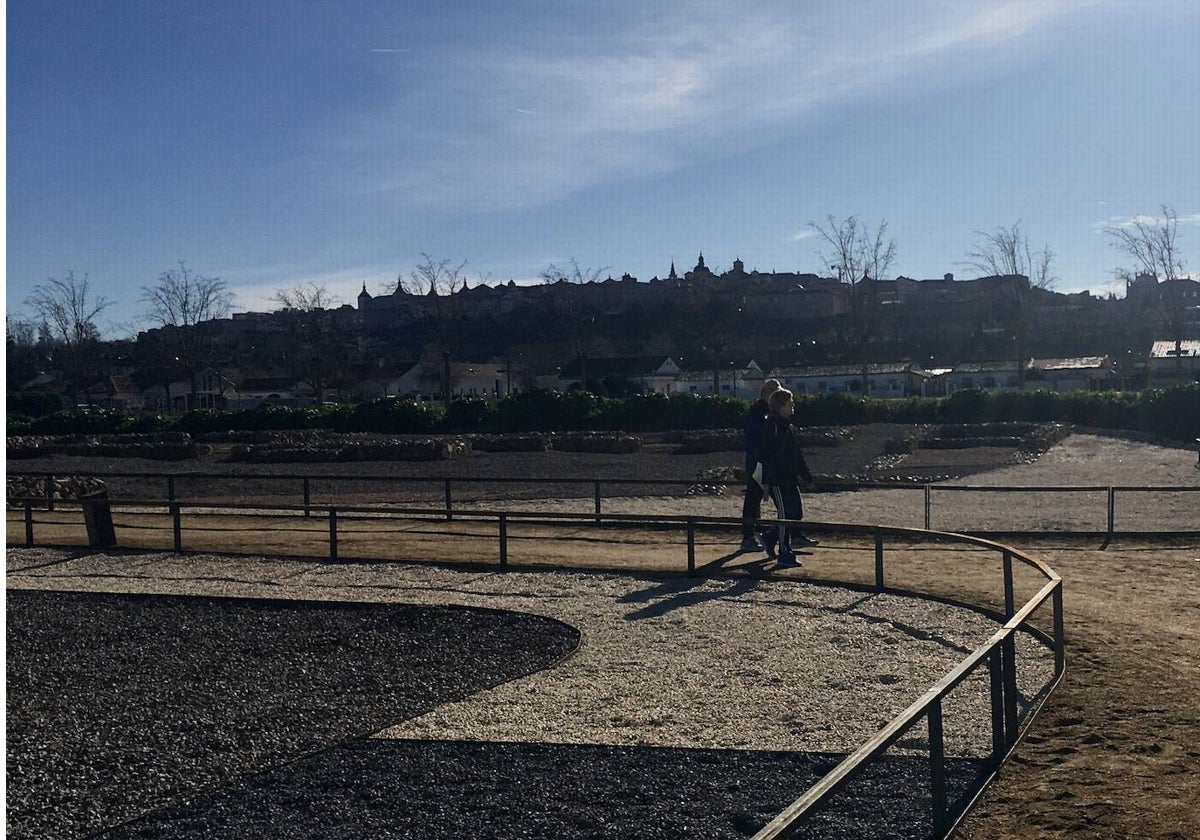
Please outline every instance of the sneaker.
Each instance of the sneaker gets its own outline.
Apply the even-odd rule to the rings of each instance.
[[[795,537],[793,541],[800,547],[811,547],[819,545],[819,540],[802,535]]]
[[[801,565],[794,553],[790,551],[780,551],[778,558],[778,566],[797,566]]]
[[[743,538],[740,544],[740,550],[748,552],[755,551],[760,551],[764,548],[755,537],[751,535],[743,537]]]

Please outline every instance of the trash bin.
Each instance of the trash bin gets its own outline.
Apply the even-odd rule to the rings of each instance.
[[[88,538],[89,546],[98,548],[115,546],[117,544],[111,510],[108,500],[107,488],[79,494]]]

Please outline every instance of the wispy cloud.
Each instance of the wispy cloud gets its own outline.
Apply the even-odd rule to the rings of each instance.
[[[392,108],[350,124],[351,140],[376,161],[363,192],[391,192],[406,203],[459,207],[515,207],[545,203],[594,184],[658,173],[741,151],[801,126],[801,118],[817,106],[869,95],[934,76],[954,61],[975,71],[1022,54],[1032,34],[1071,13],[1106,0],[1007,0],[999,3],[934,0],[903,4],[873,0],[856,5],[853,14],[840,7],[770,1],[729,6],[699,0],[663,11],[612,12],[609,36],[481,51],[448,49],[455,61],[422,63],[426,81],[414,83],[411,71],[397,78],[398,94]],[[569,30],[572,20],[553,22]]]
[[[795,243],[810,239],[815,237],[818,235],[816,231],[810,228],[805,228],[795,232],[787,237],[787,241]]]
[[[1093,228],[1100,230],[1111,228],[1125,229],[1132,228],[1138,225],[1153,225],[1162,221],[1164,217],[1159,214],[1139,214],[1134,216],[1115,216],[1093,223]],[[1179,225],[1200,225],[1200,212],[1176,216]]]

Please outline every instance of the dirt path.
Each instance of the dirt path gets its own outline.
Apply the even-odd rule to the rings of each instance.
[[[1047,547],[1039,553],[1064,576],[1068,664],[1067,678],[1048,704],[1012,764],[967,821],[959,835],[967,840],[990,838],[1200,838],[1200,640],[1200,546],[1115,545],[1103,552],[1067,547]]]

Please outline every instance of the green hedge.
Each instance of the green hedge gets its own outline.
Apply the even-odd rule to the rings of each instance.
[[[6,395],[7,411],[16,415],[24,415],[30,417],[38,417],[62,411],[64,407],[63,398],[57,394],[37,391],[8,391]]]
[[[193,411],[177,417],[131,416],[103,410],[84,414],[62,412],[34,418],[11,414],[7,419],[9,433],[48,434],[94,434],[165,431],[216,432],[317,429],[400,434],[426,434],[438,432],[615,431],[641,432],[740,428],[748,402],[727,397],[638,395],[622,399],[597,396],[587,392],[528,391],[496,401],[469,398],[452,401],[448,408],[423,402],[383,399],[357,405],[296,408],[272,405],[230,412]],[[1200,384],[1138,392],[1012,392],[960,391],[948,398],[868,399],[842,394],[797,397],[796,417],[803,426],[845,426],[881,422],[908,423],[1063,422],[1092,427],[1134,431],[1185,441],[1200,437]]]

